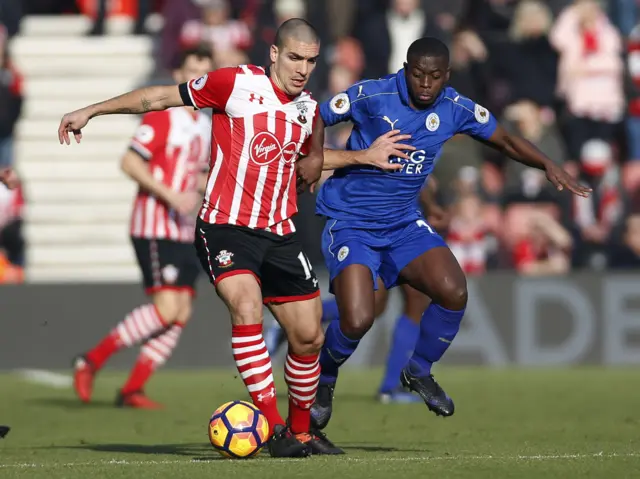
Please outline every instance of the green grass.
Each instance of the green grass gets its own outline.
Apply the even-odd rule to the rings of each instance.
[[[640,478],[640,388],[638,371],[630,369],[495,370],[444,368],[438,371],[438,379],[456,401],[457,410],[453,418],[437,418],[422,405],[381,405],[373,400],[380,371],[344,372],[337,390],[335,414],[327,433],[348,452],[344,457],[316,457],[300,460],[273,460],[265,454],[250,461],[224,460],[207,443],[207,419],[215,408],[226,400],[246,398],[243,385],[233,372],[200,372],[176,371],[159,373],[148,386],[148,393],[168,406],[163,412],[113,409],[114,390],[123,382],[123,374],[105,373],[98,380],[93,405],[79,405],[70,390],[53,389],[25,382],[16,376],[0,375],[0,421],[13,427],[9,435],[0,442],[0,478],[172,478],[294,478],[337,479],[410,477],[477,478]]]

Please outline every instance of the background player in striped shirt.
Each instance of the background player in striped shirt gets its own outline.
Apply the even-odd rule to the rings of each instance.
[[[92,349],[75,360],[74,388],[82,402],[90,402],[94,377],[112,355],[122,348],[142,344],[140,354],[128,380],[117,396],[117,405],[141,408],[160,408],[143,393],[143,387],[154,371],[168,360],[177,344],[183,328],[191,315],[194,286],[200,270],[193,245],[195,222],[194,211],[199,200],[198,183],[203,187],[210,148],[210,118],[188,106],[145,113],[122,161],[122,170],[139,185],[132,212],[130,234],[142,274],[144,287],[152,302],[135,309]],[[177,83],[200,77],[213,67],[209,50],[188,50],[182,56],[179,66],[173,73]]]
[[[80,142],[82,129],[94,116],[122,113],[140,113],[182,106],[213,109],[210,171],[196,232],[196,246],[202,265],[232,315],[232,348],[236,364],[254,403],[267,416],[273,435],[269,443],[270,454],[280,457],[343,453],[321,435],[310,432],[310,408],[315,398],[319,377],[319,351],[323,341],[318,281],[297,238],[292,217],[297,211],[296,161],[310,149],[311,133],[318,104],[304,89],[319,56],[320,44],[316,30],[303,19],[291,19],[281,25],[270,51],[271,67],[267,70],[253,65],[219,69],[178,86],[144,88],[64,115],[58,131],[60,143],[70,144],[70,131]],[[287,333],[290,345],[285,368],[285,378],[289,391],[289,415],[286,423],[278,411],[271,362],[262,334],[263,302],[267,304]],[[320,177],[323,163],[305,160],[311,173],[308,183],[315,183]]]

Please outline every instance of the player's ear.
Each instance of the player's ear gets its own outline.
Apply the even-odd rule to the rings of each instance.
[[[448,82],[450,80],[451,72],[451,68],[449,67],[446,72],[445,78],[445,82]]]
[[[279,49],[278,48],[276,45],[271,45],[270,50],[270,59],[272,63],[275,63],[277,58]]]
[[[405,60],[405,62],[403,62],[403,68],[406,70],[404,71],[408,70],[408,64]]]

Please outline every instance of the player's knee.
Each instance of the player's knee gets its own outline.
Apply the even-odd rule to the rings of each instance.
[[[466,307],[468,299],[468,292],[466,282],[443,282],[440,294],[441,297],[439,303],[444,308],[456,311],[464,309]]]
[[[301,355],[309,355],[318,353],[322,348],[324,341],[324,333],[322,327],[318,326],[313,328],[297,331],[289,338],[290,349],[293,353]]]
[[[250,324],[257,324],[262,321],[263,307],[262,302],[258,299],[250,297],[242,297],[240,296],[228,302],[233,324],[237,325]]]
[[[181,304],[180,310],[176,319],[176,322],[181,323],[179,324],[185,325],[190,319],[192,315],[192,308],[191,301]]]
[[[180,305],[176,298],[171,297],[170,295],[162,295],[154,297],[154,304],[158,313],[161,317],[165,323],[173,323],[177,321],[179,316],[180,310]]]
[[[375,315],[373,311],[356,310],[343,319],[341,318],[340,328],[345,336],[349,338],[349,339],[358,340],[362,338],[372,326],[375,319]]]

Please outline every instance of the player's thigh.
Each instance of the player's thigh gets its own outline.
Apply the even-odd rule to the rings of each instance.
[[[399,271],[399,282],[408,284],[430,298],[433,302],[447,309],[458,310],[465,307],[467,298],[466,278],[455,257],[446,244],[432,229],[420,224],[406,231],[406,247],[400,247],[395,251],[396,255],[392,260],[393,264]]]
[[[322,304],[319,296],[308,299],[290,301],[282,303],[272,303],[268,304],[269,309],[286,333],[290,349],[294,354],[312,354],[318,352],[322,346],[324,339],[324,333],[321,324]]]
[[[183,325],[187,323],[191,319],[193,311],[193,302],[194,296],[191,292],[187,291],[178,291],[179,298],[178,302],[179,306],[179,311],[177,317],[175,321]]]
[[[273,237],[265,253],[260,273],[263,281],[262,286],[264,304],[281,304],[291,302],[297,302],[318,297],[320,294],[317,277],[309,260],[295,234],[284,237]]]
[[[385,287],[382,280],[379,276],[377,279],[377,289],[374,295],[374,314],[376,318],[381,316],[385,312],[388,302],[389,295],[389,291]]]
[[[330,292],[335,294],[334,289],[334,280],[347,268],[353,265],[361,265],[368,268],[373,278],[377,278],[380,265],[380,255],[376,249],[380,247],[379,240],[370,233],[359,229],[345,227],[342,222],[335,220],[328,220],[322,235],[322,250],[326,266],[329,272]],[[373,282],[375,291],[377,288],[377,282]]]
[[[285,331],[293,351],[298,353],[311,352],[320,347],[323,337],[321,323],[322,310],[318,280],[310,262],[295,234],[286,237],[274,238],[265,255],[261,273],[263,280],[262,290],[264,303],[268,305],[276,318]]]
[[[179,260],[171,243],[164,240],[137,238],[132,238],[138,264],[141,270],[145,291],[155,306],[159,314],[166,323],[172,323],[177,320],[179,309],[178,291],[174,288],[179,272],[178,268]]]
[[[196,237],[194,243],[201,266],[215,287],[218,294],[228,307],[231,314],[233,324],[259,324],[262,320],[262,312],[261,279],[260,273],[262,261],[267,247],[265,239],[245,228],[228,225],[215,225],[207,224],[199,220],[196,229]]]
[[[407,284],[403,284],[401,287],[404,303],[404,315],[408,317],[416,323],[420,322],[424,312],[430,304],[431,300],[428,296]]]

